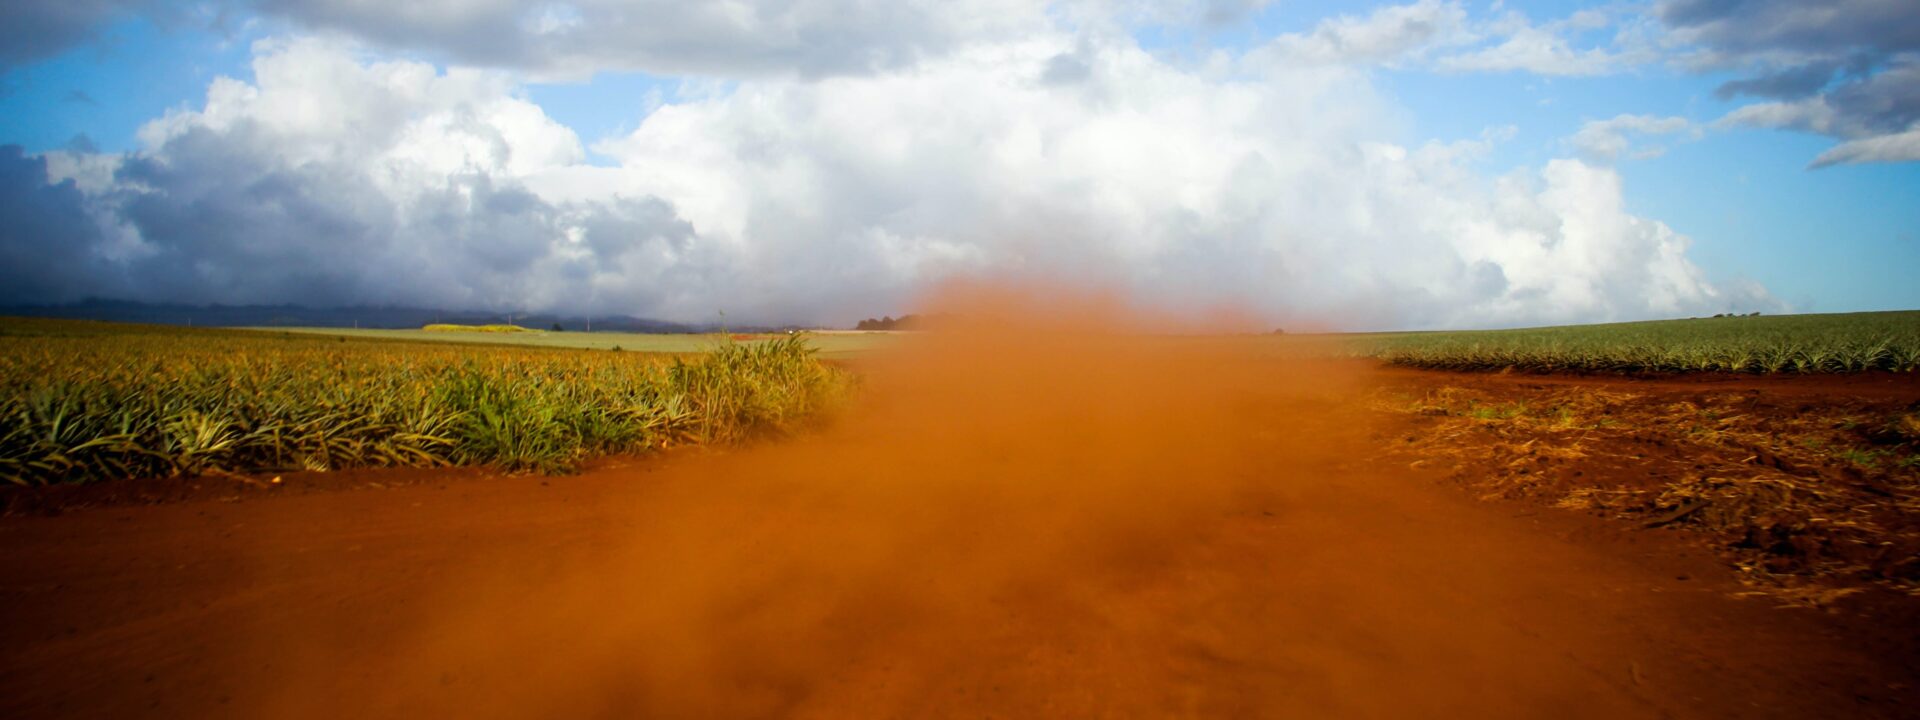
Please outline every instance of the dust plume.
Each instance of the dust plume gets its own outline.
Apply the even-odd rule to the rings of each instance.
[[[1291,477],[1323,471],[1358,446],[1363,430],[1331,408],[1353,379],[1348,369],[1261,358],[1242,343],[1141,332],[1157,324],[1117,299],[969,285],[930,297],[923,310],[960,319],[859,363],[862,399],[828,427],[802,438],[728,452],[675,458],[633,481],[648,484],[622,512],[632,527],[619,541],[534,549],[475,560],[475,570],[449,573],[444,594],[421,609],[419,625],[389,638],[339,637],[319,622],[312,643],[293,649],[285,686],[259,715],[282,717],[640,717],[805,715],[853,707],[865,715],[920,715],[962,698],[930,696],[930,687],[955,668],[1000,667],[1029,681],[1031,708],[1092,709],[1146,690],[1107,678],[1096,695],[1074,648],[1129,648],[1127,611],[1101,599],[1191,544],[1215,516],[1236,511],[1247,492],[1284,493]]]

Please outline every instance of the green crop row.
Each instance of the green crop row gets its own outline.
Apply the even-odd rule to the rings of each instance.
[[[819,363],[802,336],[749,344],[718,343],[712,352],[687,358],[601,351],[493,347],[461,347],[94,324],[8,321],[0,330],[0,479],[26,485],[114,478],[382,466],[494,465],[511,469],[564,470],[583,457],[684,443],[727,442],[793,427],[837,401],[848,383],[843,374]]]
[[[1905,372],[1920,370],[1920,311],[1841,314],[1714,318],[1494,331],[1415,333],[1355,337],[1351,346],[1357,353],[1408,366],[1458,370],[1515,369],[1546,371],[1605,372],[1650,372],[1825,373],[1875,370]]]

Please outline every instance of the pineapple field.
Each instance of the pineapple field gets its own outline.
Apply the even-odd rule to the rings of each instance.
[[[515,470],[563,471],[585,457],[690,443],[727,442],[794,427],[842,395],[847,378],[816,360],[801,335],[745,345],[715,340],[711,352],[684,355],[494,346],[454,346],[223,330],[169,328],[70,321],[8,319],[0,322],[0,476],[16,486],[83,482],[114,478],[406,466],[492,465]]]

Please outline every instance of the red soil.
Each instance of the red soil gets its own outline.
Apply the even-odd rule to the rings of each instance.
[[[1856,375],[1764,377],[1724,375],[1635,379],[1498,374],[1446,374],[1393,370],[1381,372],[1375,406],[1404,415],[1409,425],[1379,443],[1401,461],[1441,471],[1479,495],[1529,499],[1582,508],[1637,524],[1682,528],[1717,548],[1761,589],[1779,589],[1806,599],[1845,596],[1874,586],[1909,593],[1920,589],[1920,374],[1865,373]]]
[[[1897,601],[1874,613],[1783,610],[1749,597],[1720,559],[1677,532],[1649,531],[1528,502],[1480,502],[1429,472],[1371,459],[1380,439],[1415,428],[1414,418],[1373,412],[1360,399],[1382,383],[1448,383],[1449,376],[1380,372],[1357,364],[1285,365],[1099,337],[1013,336],[998,340],[955,333],[868,364],[870,402],[815,436],[724,453],[683,453],[556,478],[398,473],[402,486],[303,493],[304,479],[218,498],[1,518],[0,717],[79,717],[1204,716],[1321,717],[1899,717],[1920,707],[1916,622]]]

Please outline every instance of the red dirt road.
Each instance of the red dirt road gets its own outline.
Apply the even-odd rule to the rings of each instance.
[[[722,454],[685,453],[561,478],[456,478],[399,487],[78,511],[64,516],[0,518],[1,717],[124,717],[1249,716],[1264,717],[1900,717],[1919,707],[1910,626],[1870,627],[1865,620],[1737,599],[1729,570],[1668,532],[1626,531],[1593,517],[1514,503],[1482,503],[1430,476],[1369,461],[1367,449],[1386,428],[1350,401],[1376,379],[1354,369],[1289,367],[1116,348],[1078,337],[1070,349],[1027,340],[962,352],[947,348],[872,369],[872,402],[821,435]]]

